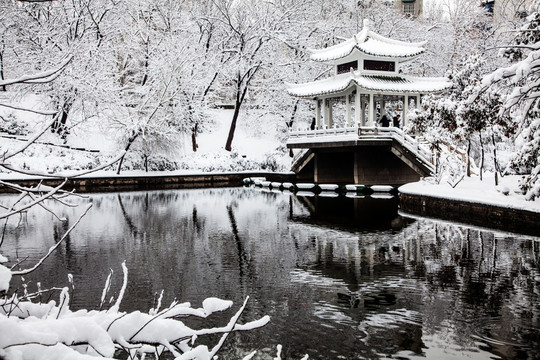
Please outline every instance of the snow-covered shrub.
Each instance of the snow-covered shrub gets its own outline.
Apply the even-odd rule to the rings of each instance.
[[[163,352],[169,352],[177,359],[191,359],[210,360],[215,356],[231,332],[250,330],[263,326],[268,323],[270,317],[266,316],[245,324],[239,324],[239,318],[246,306],[248,298],[223,327],[212,328],[192,329],[178,319],[189,317],[206,318],[216,312],[224,311],[233,306],[232,302],[214,298],[206,298],[200,308],[192,307],[190,303],[180,303],[176,301],[161,310],[162,292],[155,307],[146,312],[137,311],[129,313],[120,311],[121,302],[127,286],[128,273],[127,266],[123,262],[124,282],[116,301],[107,309],[71,311],[69,307],[70,292],[67,286],[61,290],[58,303],[53,300],[45,303],[38,302],[42,291],[20,297],[16,294],[9,296],[4,293],[0,300],[0,358],[11,359],[59,359],[119,358],[142,359],[147,353],[159,358]],[[216,345],[210,349],[205,345],[194,345],[198,337],[217,334],[221,336]],[[0,282],[4,291],[6,283],[4,273],[11,271],[0,264]],[[110,286],[112,272],[106,282],[101,301],[103,306]]]
[[[500,111],[504,100],[504,93],[496,91],[486,91],[480,94],[478,90],[481,85],[486,62],[480,55],[471,55],[463,60],[458,68],[448,72],[447,77],[454,83],[447,93],[441,96],[432,95],[424,97],[420,108],[409,112],[410,120],[405,130],[415,135],[421,135],[430,143],[440,161],[437,171],[446,173],[437,174],[439,179],[450,178],[449,182],[453,183],[464,174],[471,175],[476,163],[480,164],[480,168],[475,172],[482,177],[484,171],[493,171],[496,183],[501,167],[498,161],[497,151],[499,144],[507,140],[514,128],[510,117],[505,113]]]
[[[25,123],[20,122],[11,112],[6,116],[0,116],[0,132],[4,132],[11,135],[27,135],[28,131]]]
[[[531,121],[530,125],[522,131],[518,139],[517,143],[519,151],[517,152],[510,165],[518,174],[526,174],[523,179],[520,185],[521,190],[528,200],[533,200],[540,197],[540,116]]]

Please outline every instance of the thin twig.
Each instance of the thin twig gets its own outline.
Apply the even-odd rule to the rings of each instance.
[[[27,204],[26,204],[20,208],[9,212],[4,214],[0,214],[0,219],[6,218],[27,209],[32,207],[41,202],[53,196],[58,191],[67,183],[68,179],[65,179],[58,187],[54,188],[46,194],[44,195],[40,198]]]
[[[70,228],[66,232],[62,237],[55,245],[50,248],[48,252],[44,257],[40,259],[36,265],[31,268],[23,270],[17,271],[12,271],[12,275],[18,276],[21,275],[25,275],[30,273],[37,269],[50,255],[69,235],[71,232],[78,224],[90,209],[92,206],[92,204],[88,204],[85,210]]]

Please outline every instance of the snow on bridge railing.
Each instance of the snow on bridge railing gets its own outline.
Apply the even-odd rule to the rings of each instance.
[[[298,141],[310,139],[316,139],[320,141],[332,141],[337,136],[342,137],[344,136],[356,139],[394,139],[401,143],[405,148],[413,153],[426,163],[433,164],[433,155],[429,147],[419,142],[414,138],[406,134],[400,129],[396,127],[383,127],[353,126],[341,127],[335,126],[331,128],[296,130],[289,131],[289,142],[293,143]]]
[[[357,127],[334,127],[332,128],[327,128],[311,130],[310,129],[300,130],[292,130],[288,133],[290,138],[310,138],[322,136],[337,135],[353,135],[357,133],[358,129]]]

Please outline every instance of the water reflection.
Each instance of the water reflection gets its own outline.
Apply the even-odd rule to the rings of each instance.
[[[309,214],[301,212],[298,214],[293,213],[291,219],[297,221],[303,221],[313,224],[320,224],[331,228],[342,227],[347,230],[354,229],[367,231],[380,230],[387,230],[391,229],[398,230],[402,228],[412,221],[398,215],[398,209],[399,199],[395,196],[383,193],[369,196],[358,195],[338,196],[334,191],[332,197],[322,193],[316,196],[308,192],[298,193],[292,197],[293,201],[301,202],[302,207],[308,210]]]
[[[268,314],[273,319],[266,328],[231,336],[221,356],[225,359],[239,358],[254,349],[260,349],[258,358],[274,358],[276,344],[283,344],[285,358],[300,359],[307,352],[314,359],[416,358],[538,358],[537,350],[540,346],[540,239],[506,235],[428,220],[414,220],[398,215],[396,198],[318,196],[236,188],[95,194],[78,202],[93,202],[93,209],[40,271],[26,278],[31,289],[39,279],[44,287],[67,285],[67,273],[74,274],[76,286],[73,302],[75,308],[97,306],[109,267],[116,271],[112,292],[117,293],[121,284],[120,265],[125,259],[130,270],[127,294],[122,310],[148,309],[161,289],[165,289],[165,304],[176,298],[198,304],[207,296],[218,296],[240,303],[247,294],[251,299],[244,317],[246,321]],[[60,222],[47,212],[39,210],[29,212],[23,224],[10,223],[2,250],[13,263],[18,258],[32,263],[60,238],[81,212],[83,208],[61,208],[50,204],[67,223]],[[1,196],[0,202],[6,203],[10,196]]]

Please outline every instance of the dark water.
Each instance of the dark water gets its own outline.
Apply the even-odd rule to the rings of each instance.
[[[198,306],[204,298],[212,296],[233,300],[235,305],[229,317],[249,294],[250,300],[241,320],[246,322],[269,314],[272,320],[265,328],[231,335],[220,355],[220,359],[238,359],[253,350],[258,350],[257,359],[272,359],[276,354],[276,344],[283,344],[283,359],[299,359],[306,353],[313,359],[415,358],[442,359],[535,359],[540,358],[540,239],[497,233],[423,219],[416,220],[398,215],[397,199],[385,196],[360,198],[292,195],[288,193],[266,192],[250,188],[235,188],[94,194],[75,203],[93,203],[93,208],[61,247],[45,263],[39,271],[25,278],[31,291],[40,280],[42,288],[67,286],[67,273],[73,274],[76,286],[72,308],[97,308],[109,269],[114,269],[112,294],[117,294],[122,282],[120,263],[125,260],[129,270],[129,285],[121,311],[152,308],[155,295],[163,289],[165,305],[176,298]],[[44,254],[77,218],[84,207],[68,208],[50,204],[59,216],[69,218],[64,224],[43,210],[32,210],[17,224],[16,218],[11,222],[1,251],[11,260],[24,259],[28,265]],[[2,196],[0,202],[5,203],[11,198]]]

